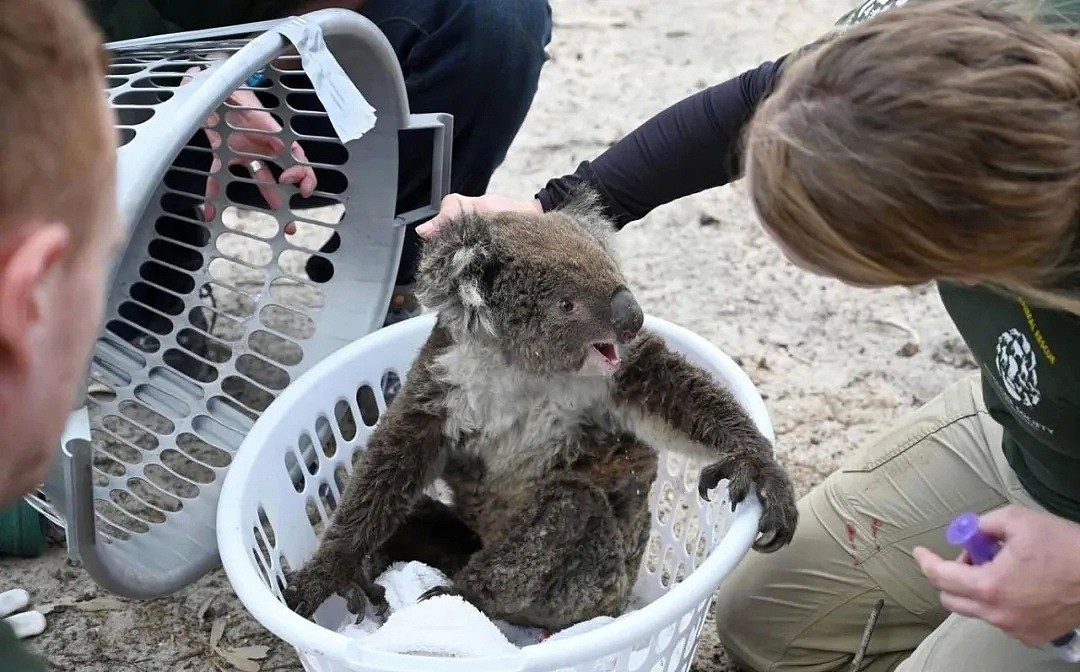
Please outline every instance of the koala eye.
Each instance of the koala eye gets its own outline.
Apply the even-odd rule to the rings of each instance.
[[[568,299],[564,299],[560,301],[560,308],[563,312],[568,313],[573,312],[575,308],[575,303]]]

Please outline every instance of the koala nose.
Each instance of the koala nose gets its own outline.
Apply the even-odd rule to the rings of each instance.
[[[619,288],[612,298],[612,320],[617,339],[620,344],[626,344],[633,340],[643,325],[643,313],[641,308],[632,293],[627,288]]]

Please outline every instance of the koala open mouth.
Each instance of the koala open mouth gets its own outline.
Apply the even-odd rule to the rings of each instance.
[[[610,372],[618,368],[621,362],[614,342],[599,342],[591,344],[589,350],[588,359],[602,370]]]

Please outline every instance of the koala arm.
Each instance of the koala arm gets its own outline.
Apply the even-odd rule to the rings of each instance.
[[[727,478],[732,506],[742,501],[753,484],[765,508],[760,530],[767,536],[754,545],[758,551],[773,552],[790,542],[798,517],[793,488],[787,473],[775,460],[772,447],[731,393],[715,381],[712,376],[669,348],[660,336],[642,330],[637,340],[626,349],[620,369],[613,376],[613,400],[639,438],[657,448],[663,447],[716,461],[702,469],[698,492],[707,501],[708,491]]]

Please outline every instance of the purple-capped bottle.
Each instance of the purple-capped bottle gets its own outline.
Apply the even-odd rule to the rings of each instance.
[[[979,529],[979,518],[977,514],[970,512],[966,512],[955,518],[946,530],[946,539],[950,544],[963,547],[974,565],[980,565],[991,561],[1001,548],[1001,542]]]
[[[979,516],[972,512],[965,512],[954,519],[946,530],[945,536],[948,543],[964,548],[974,565],[980,565],[991,561],[1001,548],[1003,543],[979,529]],[[1054,649],[1059,658],[1068,662],[1080,662],[1080,629],[1075,629],[1053,640],[1048,646]]]

